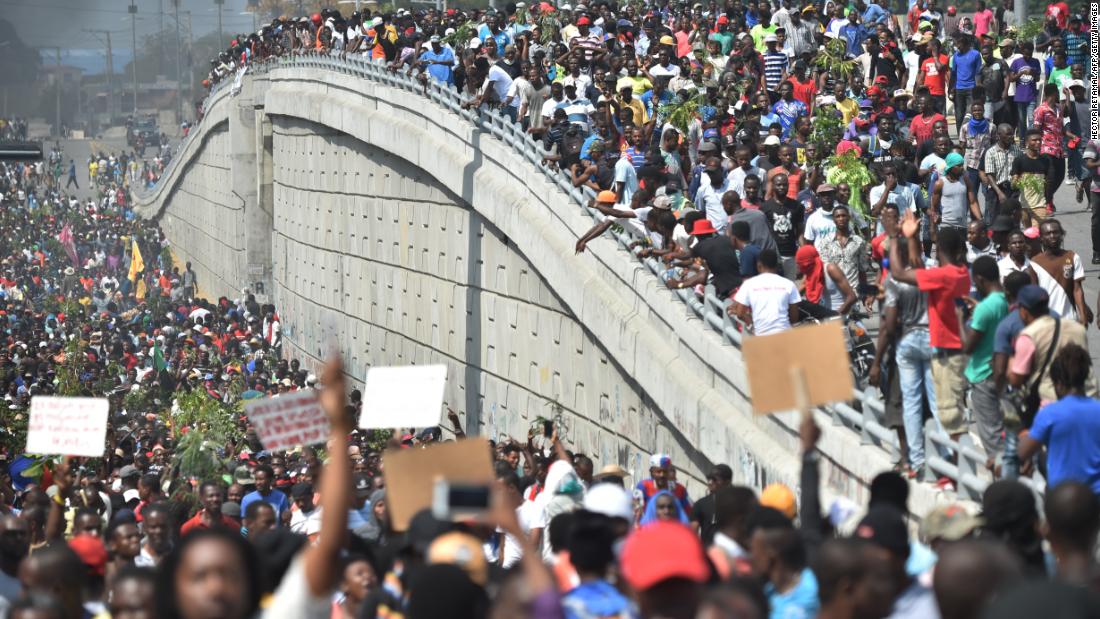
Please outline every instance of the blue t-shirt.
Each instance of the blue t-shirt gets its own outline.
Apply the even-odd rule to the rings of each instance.
[[[770,607],[769,619],[810,619],[817,616],[820,607],[818,593],[818,584],[811,568],[805,568],[801,573],[799,583],[788,592],[781,594],[777,593],[771,584],[766,585],[765,591]]]
[[[1014,304],[1008,313],[998,324],[993,346],[993,353],[1012,355],[1014,352],[1014,342],[1016,338],[1025,326],[1017,308]],[[1057,313],[1052,310],[1050,312],[1052,316],[1059,317]]]
[[[278,523],[282,512],[290,507],[289,499],[284,493],[273,488],[268,496],[262,496],[258,491],[254,491],[244,496],[241,502],[241,513],[242,519],[248,506],[253,502],[262,500],[270,504],[275,511],[276,519]]]
[[[752,244],[748,244],[739,251],[740,273],[743,277],[752,277],[758,275],[757,260],[762,250],[757,246]]]
[[[778,117],[780,123],[783,128],[783,139],[789,138],[792,129],[797,118],[808,114],[808,110],[803,102],[796,99],[789,102],[783,99],[781,99],[773,105],[772,110]]]
[[[444,47],[437,54],[430,48],[420,56],[420,60],[431,62],[444,62],[448,64],[429,64],[426,69],[429,75],[437,81],[446,84],[452,83],[453,65],[455,59],[453,51]]]
[[[981,53],[974,49],[970,49],[965,53],[956,53],[953,58],[954,70],[955,88],[961,90],[971,89],[975,87],[976,83],[976,78],[982,66]]]
[[[630,617],[637,616],[630,601],[612,585],[602,580],[583,583],[571,590],[563,596],[561,604],[565,619],[582,619],[592,617]]]
[[[1031,437],[1047,446],[1048,487],[1053,487],[1064,481],[1078,481],[1089,485],[1094,493],[1100,494],[1100,401],[1082,396],[1070,395],[1040,409],[1029,431]]]

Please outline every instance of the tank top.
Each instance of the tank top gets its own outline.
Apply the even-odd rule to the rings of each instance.
[[[941,218],[941,225],[957,227],[965,227],[968,222],[969,207],[966,184],[961,178],[957,181],[952,181],[946,175],[942,177],[943,186],[940,204]]]

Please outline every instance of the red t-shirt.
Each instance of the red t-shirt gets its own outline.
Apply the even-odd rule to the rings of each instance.
[[[914,137],[918,144],[931,140],[933,136],[935,123],[939,121],[945,121],[945,117],[941,114],[935,112],[932,116],[926,119],[922,114],[918,114],[911,122],[910,129],[910,135]]]
[[[197,514],[182,525],[181,530],[181,535],[185,535],[193,530],[209,528],[202,520],[203,510],[200,510]],[[240,524],[225,515],[220,515],[220,526],[231,529],[240,529]]]
[[[947,75],[950,70],[948,66],[948,60],[947,56],[941,53],[939,59],[942,65],[942,69],[937,69],[936,64],[933,58],[927,58],[921,63],[920,68],[925,74],[924,83],[928,88],[931,95],[944,95]]]
[[[792,77],[787,80],[791,83],[793,90],[792,94],[795,99],[803,102],[809,110],[813,108],[814,99],[818,91],[815,81],[809,78],[804,82],[799,82],[796,78]]]
[[[963,266],[943,266],[935,268],[916,270],[916,276],[918,289],[928,293],[928,304],[930,343],[934,348],[953,349],[962,349],[959,324],[955,301],[966,296],[970,288],[970,279],[967,267]]]
[[[1053,16],[1056,20],[1057,24],[1060,29],[1066,29],[1068,25],[1069,11],[1068,5],[1064,2],[1059,1],[1048,5],[1045,12],[1045,17],[1049,18]]]

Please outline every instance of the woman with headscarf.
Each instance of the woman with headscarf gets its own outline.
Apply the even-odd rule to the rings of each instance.
[[[645,526],[651,523],[661,521],[678,521],[685,525],[689,525],[689,518],[677,499],[672,493],[666,490],[661,490],[647,503],[646,508],[639,521],[639,526]]]
[[[568,460],[560,459],[551,464],[547,472],[543,491],[534,500],[535,516],[531,528],[542,528],[548,532],[550,522],[558,515],[574,511],[581,508],[584,495],[584,488],[577,474]],[[548,535],[543,535],[543,556],[547,561],[552,558]]]

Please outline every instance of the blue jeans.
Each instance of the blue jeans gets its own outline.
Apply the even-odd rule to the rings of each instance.
[[[1022,144],[1025,138],[1026,132],[1033,124],[1034,113],[1037,107],[1037,101],[1033,101],[1029,102],[1015,102],[1018,115],[1018,122],[1017,126],[1018,136]]]
[[[933,353],[927,329],[914,329],[905,334],[898,342],[895,355],[899,378],[903,409],[903,420],[909,452],[910,467],[916,469],[925,465],[925,444],[922,395],[927,397],[934,418],[936,410],[936,402],[931,368]]]

